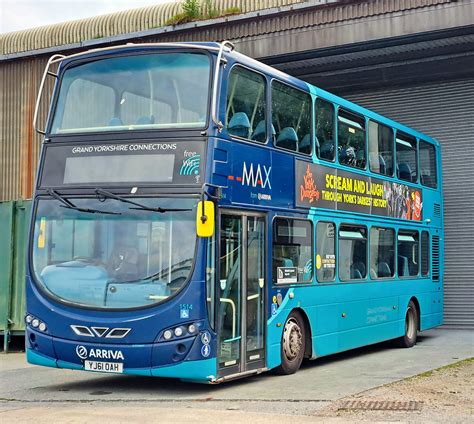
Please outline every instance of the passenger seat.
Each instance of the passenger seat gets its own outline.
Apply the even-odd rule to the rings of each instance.
[[[228,125],[228,130],[229,134],[239,137],[248,138],[251,126],[249,119],[246,113],[242,112],[236,112],[232,117]]]
[[[294,151],[297,151],[298,137],[296,131],[291,127],[283,128],[279,134],[275,144],[278,147]]]
[[[301,142],[299,143],[298,150],[301,153],[310,154],[311,152],[311,136],[310,134],[306,134],[303,138]]]
[[[378,277],[382,278],[391,277],[392,275],[389,265],[385,262],[380,262],[378,265]]]
[[[408,258],[404,256],[399,255],[398,258],[398,275],[401,276],[409,276]]]
[[[412,171],[410,165],[407,163],[402,162],[402,163],[397,164],[397,170],[398,178],[402,179],[406,181],[412,182]]]

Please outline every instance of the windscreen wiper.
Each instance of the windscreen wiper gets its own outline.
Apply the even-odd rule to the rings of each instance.
[[[136,207],[130,207],[130,209],[137,210],[142,210],[155,212],[162,213],[178,211],[189,211],[192,209],[176,208],[164,208],[158,207],[156,208],[147,206],[128,199],[118,195],[116,195],[110,192],[100,188],[97,188],[95,191],[97,195],[100,195],[109,198],[115,199],[125,203],[128,203]]]
[[[98,210],[89,208],[82,208],[77,206],[69,200],[59,194],[59,193],[52,189],[48,189],[47,191],[49,195],[50,195],[62,203],[61,207],[87,213],[107,214],[114,215],[121,215],[121,213],[119,212],[115,212]]]

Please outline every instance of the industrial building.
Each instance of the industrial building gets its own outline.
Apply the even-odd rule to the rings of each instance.
[[[127,43],[183,41],[232,41],[239,51],[299,78],[340,95],[436,138],[441,143],[443,156],[445,214],[445,325],[459,328],[474,328],[474,230],[474,157],[473,153],[474,135],[474,0],[369,0],[365,1],[309,0],[215,0],[221,16],[177,25],[166,25],[167,21],[180,12],[180,3],[172,3],[0,35],[0,203],[31,198],[41,139],[32,128],[33,113],[39,84],[46,61],[53,54],[69,54],[93,48]],[[8,272],[0,274],[0,290],[18,291],[21,277],[12,275],[21,264],[13,253],[5,262]],[[11,320],[14,326],[21,326],[10,304],[1,320]],[[5,231],[0,236],[0,246],[22,235],[7,236]],[[45,121],[48,98],[44,96],[40,121]],[[0,215],[2,220],[15,215],[13,205],[10,212]],[[233,7],[234,14],[223,13]]]

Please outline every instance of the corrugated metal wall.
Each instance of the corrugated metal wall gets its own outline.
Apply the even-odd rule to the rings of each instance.
[[[474,327],[474,186],[473,182],[474,166],[474,78],[462,81],[448,82],[412,87],[396,88],[388,90],[345,95],[349,99],[391,118],[432,136],[440,142],[442,148],[445,212],[445,270],[444,274],[445,288],[445,324],[455,327]]]
[[[308,28],[357,19],[369,18],[390,13],[398,13],[422,8],[437,7],[451,3],[454,0],[371,0],[367,1],[353,1],[342,4],[335,2],[321,5],[315,4],[317,7],[294,10],[289,13],[278,13],[253,19],[245,19],[197,28],[191,31],[180,31],[164,33],[159,35],[159,41],[187,41],[230,40],[238,44],[239,40],[283,31],[296,30],[302,31]],[[245,55],[247,52],[240,50]],[[191,32],[193,37],[189,38]]]
[[[35,133],[32,127],[32,121],[38,88],[47,58],[45,57],[3,62],[0,63],[0,201],[31,198],[32,191],[40,149],[41,137]],[[52,91],[53,79],[49,78],[47,88],[41,109],[42,113],[39,118],[39,122],[45,122],[49,98],[48,94]]]
[[[73,21],[51,25],[0,35],[0,54],[7,54],[77,43],[122,34],[144,31],[155,28],[164,27],[169,19],[182,11],[181,2],[174,1],[168,3],[145,7]],[[237,8],[240,14],[259,10],[287,6],[303,2],[306,0],[215,0],[212,5],[222,13],[231,8]],[[417,0],[417,3],[447,2],[452,0]],[[393,2],[413,2],[413,0],[389,0]],[[313,4],[319,2],[317,0],[313,0]],[[376,0],[377,4],[383,0]],[[133,8],[133,1],[129,4]]]

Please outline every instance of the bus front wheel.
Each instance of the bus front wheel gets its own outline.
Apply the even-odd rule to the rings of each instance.
[[[418,320],[418,313],[415,305],[413,301],[410,301],[407,308],[405,322],[405,334],[401,338],[397,339],[397,346],[404,348],[409,348],[415,345],[417,340]]]
[[[281,343],[281,365],[276,370],[277,373],[283,375],[287,375],[295,373],[300,367],[304,356],[306,339],[305,341],[305,325],[301,314],[297,311],[292,311],[286,321],[283,331]]]

